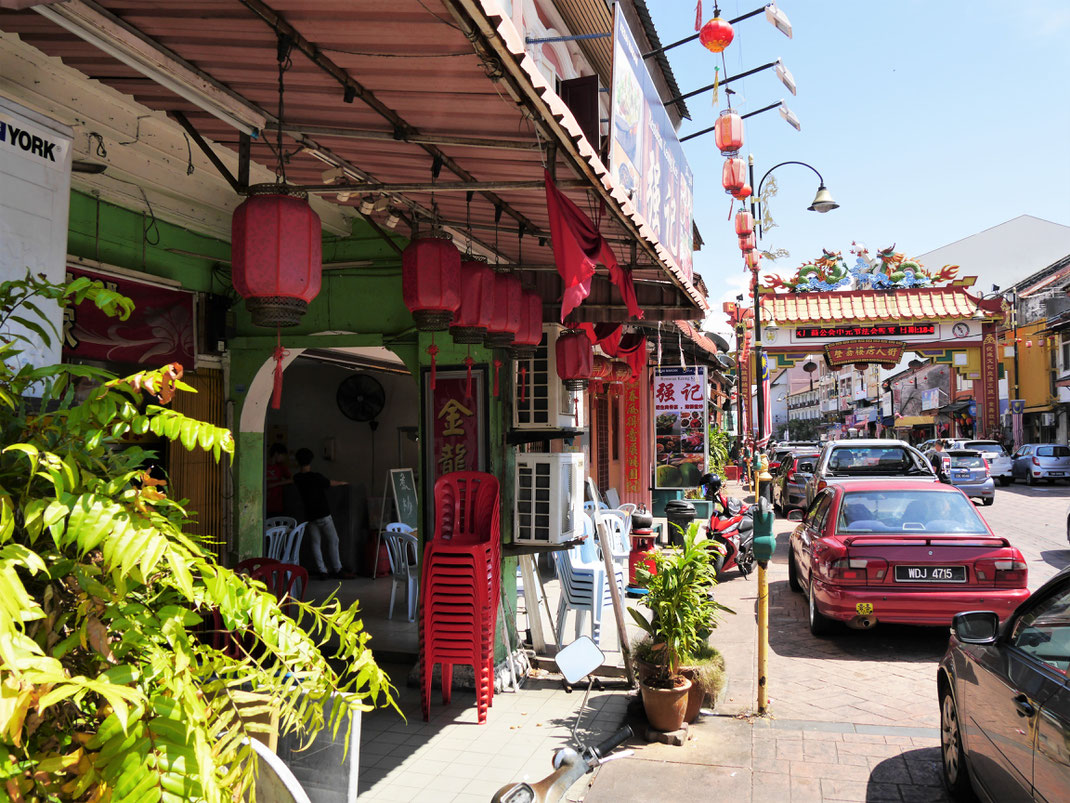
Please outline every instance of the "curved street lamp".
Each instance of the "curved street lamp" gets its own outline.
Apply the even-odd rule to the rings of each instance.
[[[754,165],[753,156],[750,156],[749,163],[751,186],[756,187],[751,204],[751,211],[758,226],[758,239],[762,238],[762,228],[760,222],[760,214],[754,215],[755,207],[761,204],[761,189],[766,178],[776,169],[785,165],[798,165],[808,168],[816,174],[819,180],[819,185],[815,198],[807,210],[824,214],[839,207],[827,189],[822,176],[815,168],[805,162],[797,161],[785,161],[771,167],[762,177],[759,183],[754,185]]]

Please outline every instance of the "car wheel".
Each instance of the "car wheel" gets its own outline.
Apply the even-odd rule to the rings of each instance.
[[[944,689],[941,698],[941,746],[943,775],[945,784],[950,794],[956,801],[976,800],[970,781],[961,739],[961,730],[954,698],[950,689]]]
[[[797,593],[801,593],[803,589],[799,580],[798,571],[793,549],[789,547],[789,554],[788,577],[789,586],[790,590]],[[1068,524],[1067,528],[1068,536],[1068,542],[1070,542],[1070,518],[1068,518]]]
[[[1030,486],[1034,486],[1038,483],[1035,477],[1030,471],[1027,475],[1027,484]]]
[[[999,485],[1002,487],[1006,487],[1010,481],[1006,476],[1002,476],[998,478]]]
[[[983,502],[984,506],[991,506],[994,502],[994,497],[990,497],[988,498],[983,498]]]
[[[808,619],[810,632],[815,636],[822,637],[831,633],[834,625],[834,621],[820,612],[817,607],[813,585],[813,580],[811,579],[808,596]]]

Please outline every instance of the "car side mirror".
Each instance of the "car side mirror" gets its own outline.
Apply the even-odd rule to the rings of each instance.
[[[989,611],[972,611],[957,614],[953,617],[952,630],[959,641],[970,644],[989,644],[995,642],[999,627],[999,618],[996,613]]]
[[[800,463],[797,470],[801,473],[813,473],[814,469],[814,464],[809,462],[805,463]]]
[[[803,511],[797,508],[791,510],[787,512],[786,518],[788,521],[799,522],[803,520],[804,516]]]

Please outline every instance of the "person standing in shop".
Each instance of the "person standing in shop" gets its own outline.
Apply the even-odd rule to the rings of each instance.
[[[351,579],[353,575],[343,571],[339,553],[339,537],[331,513],[326,492],[329,487],[348,484],[343,481],[330,479],[322,474],[312,471],[313,452],[307,448],[301,448],[294,454],[299,469],[293,476],[293,482],[301,496],[308,522],[308,531],[319,580],[332,579]],[[324,547],[330,566],[329,572],[324,557]]]
[[[266,492],[265,508],[267,517],[284,515],[283,492],[283,486],[292,483],[292,476],[288,463],[288,452],[284,444],[276,441],[269,449],[269,461],[266,471]]]

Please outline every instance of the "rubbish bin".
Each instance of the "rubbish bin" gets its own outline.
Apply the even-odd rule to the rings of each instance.
[[[665,513],[669,531],[668,535],[670,544],[677,546],[683,546],[683,538],[682,531],[686,532],[691,523],[695,520],[696,514],[694,506],[690,501],[682,500],[672,500],[665,505]]]

